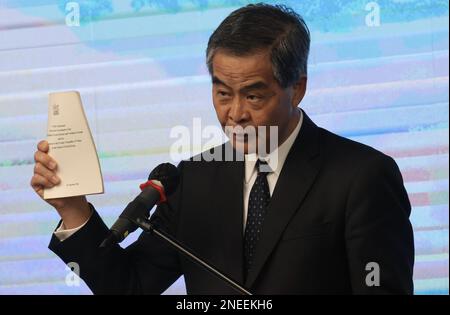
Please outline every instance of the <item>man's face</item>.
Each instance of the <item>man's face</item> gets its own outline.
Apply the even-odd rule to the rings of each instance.
[[[298,112],[296,108],[304,95],[306,86],[306,77],[293,86],[283,89],[274,77],[269,53],[263,52],[243,57],[238,57],[218,50],[213,59],[213,102],[219,120],[223,128],[239,126],[243,128],[250,127],[266,126],[267,135],[256,133],[256,140],[262,141],[263,136],[267,148],[269,148],[269,126],[278,126],[278,143],[281,144],[295,128],[298,121]],[[249,137],[241,134],[228,134],[234,148],[247,154],[253,150],[249,144]]]

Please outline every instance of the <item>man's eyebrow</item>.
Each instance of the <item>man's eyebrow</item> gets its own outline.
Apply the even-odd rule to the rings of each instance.
[[[252,90],[263,89],[267,89],[268,87],[268,85],[262,81],[259,81],[243,87],[240,90],[241,93],[245,93]],[[212,79],[212,83],[216,85],[222,85],[228,88],[230,88],[230,87],[218,78],[215,75]]]
[[[249,91],[254,90],[267,89],[268,87],[269,86],[265,83],[261,81],[260,81],[253,83],[240,89],[240,92],[244,93]]]
[[[215,76],[212,79],[212,83],[215,85],[222,85],[228,88],[229,88],[225,83]]]

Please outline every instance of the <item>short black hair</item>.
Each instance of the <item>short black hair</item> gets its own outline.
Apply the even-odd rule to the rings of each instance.
[[[289,7],[282,5],[273,5],[262,3],[246,5],[231,13],[219,26],[210,37],[206,53],[208,70],[213,76],[213,69],[212,64],[215,53],[220,49],[237,56],[247,56],[266,49],[270,49],[272,66],[275,78],[283,88],[291,86],[303,76],[307,76],[307,68],[310,45],[310,32],[302,17]]]

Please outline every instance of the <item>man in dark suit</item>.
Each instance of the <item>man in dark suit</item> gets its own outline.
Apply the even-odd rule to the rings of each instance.
[[[228,133],[230,141],[201,156],[178,164],[181,176],[178,187],[165,204],[159,205],[152,218],[154,224],[177,238],[195,252],[256,294],[411,294],[413,290],[412,278],[414,258],[413,233],[409,218],[411,208],[399,169],[393,159],[369,147],[335,135],[315,125],[303,110],[297,109],[306,92],[307,61],[310,41],[309,32],[302,18],[288,8],[266,5],[251,5],[232,12],[212,35],[208,44],[207,61],[212,78],[214,107],[222,127],[276,126],[278,146],[265,156],[251,145],[249,135],[237,132],[237,127]],[[188,294],[235,294],[231,288],[169,247],[155,236],[143,233],[136,242],[124,249],[117,245],[102,251],[97,247],[108,233],[108,229],[92,205],[88,204],[85,197],[49,200],[63,219],[51,239],[50,249],[66,262],[78,262],[82,276],[94,293],[161,293],[183,274]],[[44,187],[51,187],[60,181],[53,176],[57,165],[48,154],[48,144],[44,141],[37,146],[35,173],[30,184],[41,196]],[[217,159],[210,161],[203,158],[207,153],[222,157],[228,146],[244,155],[243,161]],[[262,139],[270,147],[270,136],[256,132],[257,144]]]

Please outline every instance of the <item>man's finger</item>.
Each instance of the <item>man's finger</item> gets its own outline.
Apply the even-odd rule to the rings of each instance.
[[[46,178],[39,174],[34,174],[32,178],[30,183],[33,189],[34,189],[37,193],[39,189],[47,188],[51,188],[55,185]]]
[[[40,163],[44,165],[47,168],[51,170],[55,170],[57,166],[56,162],[47,154],[40,151],[36,151],[34,158],[36,163]]]
[[[34,173],[42,176],[54,184],[58,184],[60,181],[60,180],[53,171],[50,170],[40,163],[36,163],[34,169]]]
[[[43,152],[46,153],[48,152],[49,148],[48,142],[45,140],[43,140],[38,143],[37,148],[38,150]]]

